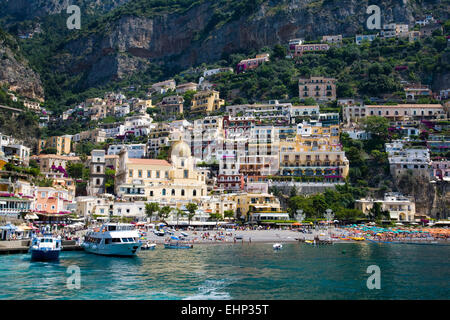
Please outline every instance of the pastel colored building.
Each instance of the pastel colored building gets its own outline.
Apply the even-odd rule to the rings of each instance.
[[[178,94],[182,94],[188,91],[197,91],[198,84],[191,82],[189,82],[187,83],[180,84],[176,86],[176,93]]]
[[[307,53],[314,53],[328,51],[331,45],[322,43],[317,43],[319,44],[306,44],[296,45],[294,49],[293,56],[295,57],[299,57]]]
[[[191,114],[208,114],[219,110],[225,103],[224,99],[220,99],[219,92],[214,90],[210,91],[201,91],[195,94],[191,102]]]
[[[300,99],[312,98],[319,101],[331,101],[336,99],[336,78],[316,77],[311,77],[309,78],[300,78],[298,83],[299,89],[299,95]]]
[[[265,62],[269,61],[269,56],[268,52],[263,54],[257,54],[255,58],[242,60],[238,63],[236,69],[237,73],[245,72],[245,71],[257,68],[259,66]]]
[[[53,136],[46,139],[41,139],[39,142],[38,149],[38,153],[40,153],[44,150],[49,148],[56,149],[56,154],[59,155],[63,155],[68,154],[71,152],[71,148],[72,136],[68,135],[63,135],[65,136]]]
[[[119,168],[116,175],[116,192],[120,197],[130,200],[144,200],[153,201],[161,199],[167,202],[179,200],[182,201],[196,201],[207,194],[206,177],[198,172],[193,165],[195,161],[191,154],[190,147],[185,142],[179,141],[171,147],[171,163],[165,160],[153,159],[138,159],[128,158],[125,148],[119,155]]]
[[[316,124],[309,124],[305,122],[298,125],[298,129],[296,138],[280,142],[280,171],[280,176],[304,178],[307,182],[311,179],[318,179],[322,182],[341,182],[348,176],[349,168],[349,162],[340,144],[339,137],[340,134],[339,125],[334,125],[327,127],[323,127],[320,123]]]
[[[161,114],[164,116],[176,115],[181,114],[183,113],[184,99],[182,96],[174,95],[172,96],[167,96],[163,98],[161,102],[157,105],[161,111]]]
[[[390,219],[398,221],[403,221],[414,222],[416,213],[415,208],[415,204],[411,198],[402,195],[397,193],[385,193],[383,200],[365,199],[360,199],[355,201],[355,208],[362,211],[364,214],[368,215],[370,211],[373,207],[375,202],[381,204],[381,210],[389,212]]]

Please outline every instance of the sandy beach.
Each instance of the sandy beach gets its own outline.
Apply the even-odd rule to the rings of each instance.
[[[230,232],[220,231],[182,231],[190,235],[187,240],[194,243],[205,244],[230,243],[228,244],[239,243],[250,243],[254,242],[261,243],[277,243],[296,242],[298,239],[313,240],[315,235],[320,237],[320,239],[328,239],[328,236],[320,236],[319,235],[320,233],[324,233],[324,231],[319,232],[315,231],[311,234],[306,234],[290,230],[235,230]],[[152,232],[147,233],[147,240],[157,243],[163,243],[167,239],[171,236],[157,236]],[[179,236],[181,232],[175,231],[174,236]],[[205,238],[204,234],[209,234],[209,236]],[[242,239],[234,239],[237,237],[242,237]]]

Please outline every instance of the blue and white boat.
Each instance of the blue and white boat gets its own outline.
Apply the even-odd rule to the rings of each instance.
[[[82,246],[86,252],[102,255],[113,256],[135,256],[139,251],[143,243],[139,241],[139,233],[135,230],[135,226],[131,224],[115,223],[106,223],[101,228],[97,228],[87,233]]]
[[[183,241],[179,238],[175,236],[172,236],[170,240],[165,243],[164,246],[167,249],[188,249],[193,248],[193,244],[191,244],[185,241]]]
[[[61,238],[59,236],[58,238],[54,237],[50,234],[44,234],[44,237],[34,237],[30,247],[31,259],[37,261],[51,261],[58,260],[60,252],[62,248],[61,242]]]

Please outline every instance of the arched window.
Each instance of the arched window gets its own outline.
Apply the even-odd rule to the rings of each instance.
[[[166,194],[166,189],[162,189],[162,195],[165,196]]]
[[[96,184],[99,185],[101,184],[100,180],[98,177],[96,180]]]
[[[184,160],[181,161],[181,166],[184,167],[185,165]]]
[[[197,192],[194,188],[193,192],[193,196],[196,196],[197,194]]]
[[[185,191],[183,188],[181,191],[181,196],[185,196]]]
[[[175,196],[175,189],[172,189],[172,193],[171,191],[172,196]]]

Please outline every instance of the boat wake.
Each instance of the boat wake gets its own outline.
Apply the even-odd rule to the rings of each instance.
[[[187,297],[182,300],[228,300],[232,298],[229,293],[224,291],[228,285],[225,280],[206,280],[198,289],[198,293]]]

